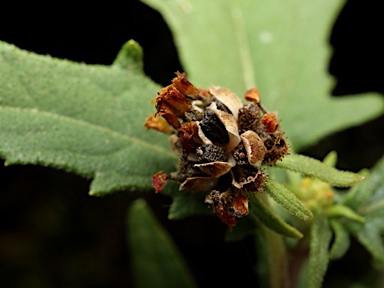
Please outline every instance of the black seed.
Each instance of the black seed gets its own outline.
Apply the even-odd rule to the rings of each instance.
[[[227,157],[224,149],[218,146],[211,144],[206,144],[202,146],[200,146],[196,149],[197,161],[197,162],[202,163],[208,163],[218,161],[225,162],[227,161]]]

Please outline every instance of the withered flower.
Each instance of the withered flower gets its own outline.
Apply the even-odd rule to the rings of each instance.
[[[162,116],[169,125],[166,125],[153,116],[149,117],[145,123],[147,129],[153,128],[164,133],[171,133],[170,144],[172,149],[179,157],[178,170],[169,174],[161,171],[153,175],[153,185],[157,192],[161,191],[168,180],[180,182],[180,190],[186,190],[190,192],[209,192],[206,197],[206,203],[212,206],[219,219],[230,227],[235,226],[238,220],[248,214],[248,199],[263,190],[267,176],[261,166],[263,164],[272,165],[283,158],[288,152],[288,146],[283,136],[284,132],[280,130],[275,114],[270,114],[261,106],[259,92],[255,87],[246,92],[245,97],[251,104],[243,105],[242,101],[231,91],[227,88],[213,87],[206,89],[198,89],[188,81],[185,74],[176,72],[176,77],[172,80],[172,84],[162,89],[154,101],[157,111],[156,116]]]

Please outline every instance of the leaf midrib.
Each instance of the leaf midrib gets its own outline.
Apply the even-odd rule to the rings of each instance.
[[[19,108],[8,106],[0,106],[0,110],[24,113],[24,112],[40,114],[41,115],[47,116],[53,119],[63,121],[68,123],[77,125],[96,130],[111,136],[133,144],[137,144],[138,145],[143,146],[153,151],[164,154],[169,157],[173,158],[177,157],[174,154],[160,146],[154,145],[148,142],[142,140],[136,137],[133,137],[113,130],[108,128],[78,119],[76,119],[53,113],[45,111],[40,110],[36,108]]]

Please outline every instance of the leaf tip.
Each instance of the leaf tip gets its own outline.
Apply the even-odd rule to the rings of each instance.
[[[113,66],[126,70],[130,68],[135,68],[139,70],[142,70],[143,66],[143,51],[140,45],[136,41],[131,39],[124,44],[121,49],[118,53],[112,65]]]

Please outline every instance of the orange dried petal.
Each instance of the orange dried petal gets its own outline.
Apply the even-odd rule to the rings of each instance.
[[[156,191],[154,192],[158,193],[161,192],[163,188],[167,182],[169,178],[169,177],[165,172],[161,171],[158,172],[152,176],[152,185],[155,189]]]
[[[177,77],[176,77],[172,80],[173,86],[183,94],[194,99],[201,99],[200,94],[198,90],[193,84],[188,81],[185,73],[176,72]]]
[[[217,215],[221,222],[225,223],[227,226],[232,227],[236,226],[238,220],[233,216],[229,214],[223,205],[219,203],[220,204],[214,205],[214,210],[216,215]]]
[[[171,134],[175,131],[174,130],[167,122],[160,118],[158,118],[154,115],[156,114],[152,114],[145,120],[144,125],[147,130],[152,129],[153,129],[166,134]]]
[[[250,101],[256,103],[254,104],[259,104],[260,102],[260,95],[258,89],[255,87],[253,87],[253,88],[246,91],[245,96],[244,96],[247,101]]]
[[[267,114],[266,114],[262,117],[261,122],[263,123],[266,128],[266,132],[268,133],[272,133],[276,131],[278,127],[279,123],[278,122],[275,114],[271,113]]]
[[[240,193],[239,193],[234,202],[232,206],[234,208],[236,216],[241,217],[248,215],[248,197],[243,195]]]

